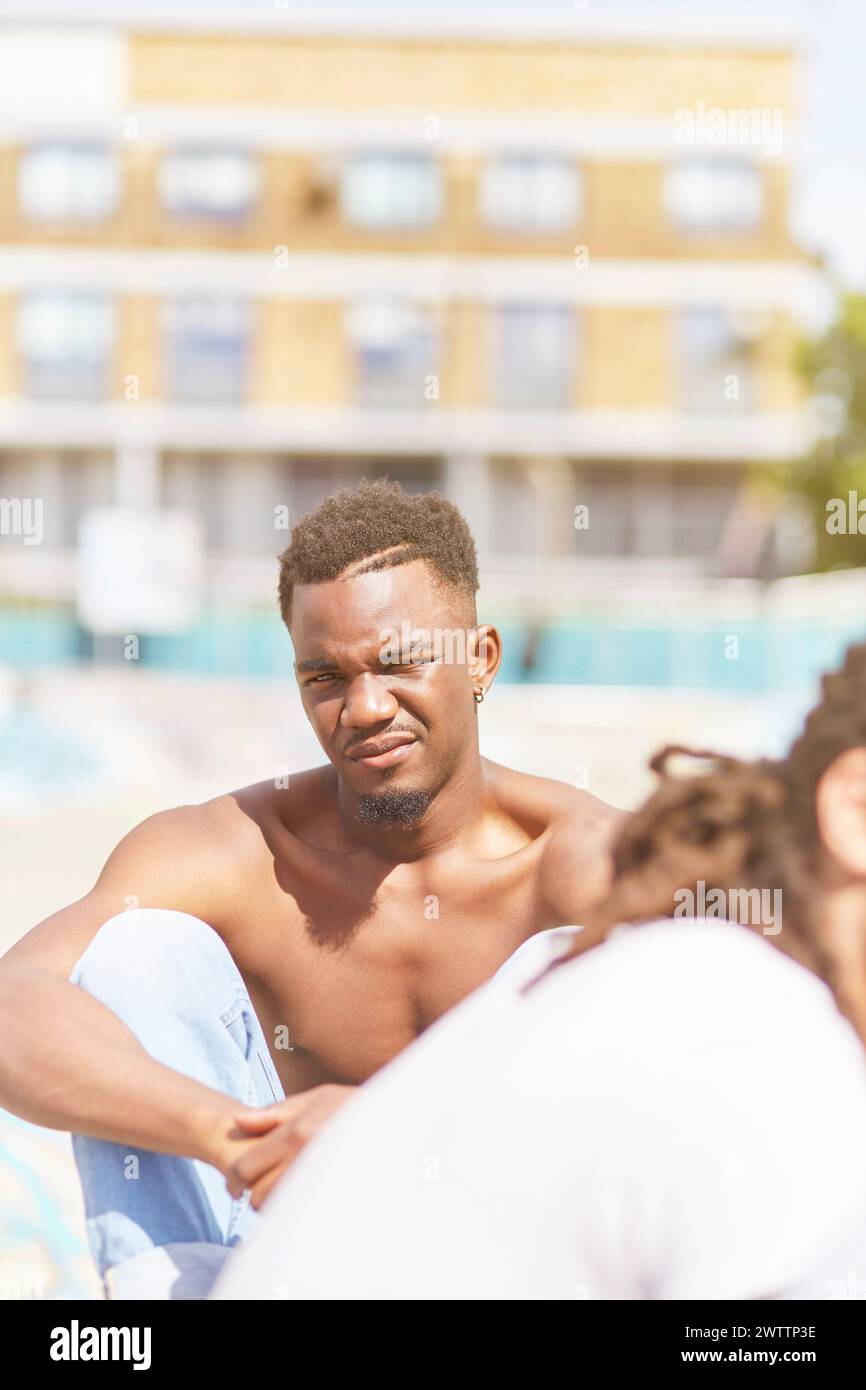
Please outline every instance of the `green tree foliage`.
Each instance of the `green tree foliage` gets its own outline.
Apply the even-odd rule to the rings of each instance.
[[[822,336],[801,345],[798,364],[810,387],[822,433],[812,452],[801,462],[786,471],[785,484],[804,499],[814,522],[816,545],[815,568],[821,570],[866,566],[866,295],[849,294],[841,300],[836,320]],[[863,515],[859,516],[858,503],[863,500]]]

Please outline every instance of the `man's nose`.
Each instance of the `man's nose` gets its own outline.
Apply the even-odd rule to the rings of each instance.
[[[348,686],[340,721],[345,727],[366,728],[392,720],[399,709],[398,702],[389,690],[383,680],[368,672],[355,677]]]

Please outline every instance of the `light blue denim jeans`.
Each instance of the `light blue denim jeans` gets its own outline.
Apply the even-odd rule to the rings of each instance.
[[[269,1105],[285,1096],[242,978],[224,942],[208,924],[189,914],[164,909],[133,909],[111,918],[100,928],[72,970],[70,980],[112,1009],[156,1060],[250,1106]],[[200,1160],[169,1155],[73,1134],[73,1151],[83,1189],[88,1242],[109,1298],[121,1299],[205,1299],[231,1249],[247,1237],[261,1217],[249,1205],[248,1194],[233,1200],[219,1171]],[[504,963],[488,986],[509,987],[541,969],[570,940],[574,927],[547,930],[528,940]]]
[[[70,981],[101,1001],[126,1024],[151,1057],[249,1106],[264,1106],[285,1096],[242,977],[222,939],[204,921],[179,911],[134,908],[109,919],[98,931],[70,973]],[[204,1298],[230,1250],[248,1235],[260,1216],[249,1206],[249,1194],[233,1199],[220,1172],[202,1160],[168,1155],[80,1135],[72,1135],[73,1152],[83,1189],[88,1242],[109,1298]]]

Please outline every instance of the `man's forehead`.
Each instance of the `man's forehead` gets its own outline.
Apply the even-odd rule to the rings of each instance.
[[[413,561],[403,565],[343,575],[334,580],[309,585],[297,584],[293,590],[292,627],[298,634],[327,633],[335,638],[363,640],[378,636],[383,627],[395,627],[406,621],[412,626],[438,626],[459,622],[457,598],[448,586],[436,582],[425,561]]]

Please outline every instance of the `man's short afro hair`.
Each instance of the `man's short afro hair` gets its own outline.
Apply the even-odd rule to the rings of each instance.
[[[334,580],[355,565],[358,573],[398,566],[421,558],[442,582],[457,589],[473,603],[479,585],[476,549],[469,527],[457,508],[439,493],[406,494],[398,482],[383,478],[374,481],[362,480],[356,488],[344,488],[326,499],[292,529],[290,546],[280,555],[279,600],[283,620],[289,624],[294,584],[313,584]]]

